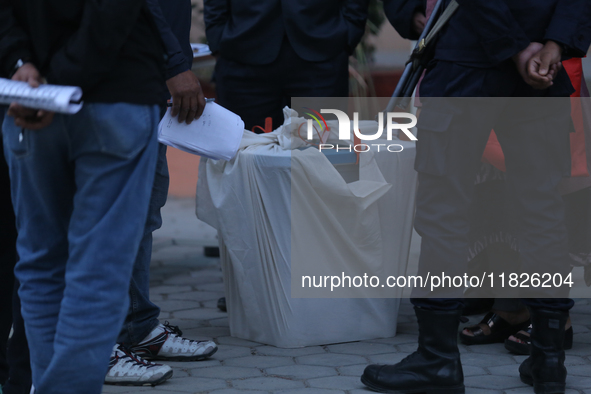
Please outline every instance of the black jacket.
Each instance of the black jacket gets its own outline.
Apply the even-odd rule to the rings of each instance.
[[[225,58],[249,64],[267,64],[276,59],[283,41],[286,36],[295,51],[302,59],[309,61],[323,61],[333,58],[344,51],[352,52],[364,33],[367,16],[368,0],[204,0],[204,9],[207,39],[212,51],[218,52]]]
[[[452,61],[466,65],[478,67],[488,67],[497,65],[521,51],[531,42],[544,42],[552,39],[566,48],[565,57],[583,57],[587,52],[591,39],[591,0],[457,0],[460,6],[442,33],[436,47],[435,58],[441,60]]]
[[[0,0],[0,72],[4,78],[8,75],[19,58],[30,58],[49,83],[79,86],[83,89],[85,101],[98,102],[126,102],[140,104],[156,104],[161,102],[161,90],[164,78],[164,51],[159,33],[144,0]]]

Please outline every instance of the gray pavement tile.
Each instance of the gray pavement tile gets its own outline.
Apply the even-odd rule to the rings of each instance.
[[[172,312],[190,309],[200,308],[200,304],[194,301],[180,300],[175,300],[167,299],[166,301],[162,301],[158,302],[158,306],[163,310],[168,312]]]
[[[577,324],[573,324],[574,335],[576,335],[582,333],[587,333],[591,331],[591,328],[587,325]]]
[[[582,356],[578,356],[570,355],[567,354],[565,362],[566,367],[570,366],[581,365],[587,364],[587,367],[589,371],[589,376],[591,376],[591,366],[591,362],[586,358]]]
[[[150,287],[150,295],[155,294],[168,294],[184,292],[190,291],[193,289],[189,286],[176,286],[168,285],[166,286],[158,286]]]
[[[364,386],[361,382],[359,377],[343,376],[334,376],[330,377],[327,377],[311,379],[307,381],[310,387],[334,389],[349,390],[364,388]]]
[[[404,334],[417,335],[418,331],[418,324],[415,322],[411,323],[401,323],[397,324],[397,333],[402,334]]]
[[[232,358],[238,357],[242,357],[252,355],[252,349],[248,347],[229,345],[221,344],[218,347],[218,351],[214,354],[213,358],[220,360],[226,360]],[[219,343],[219,337],[218,340]]]
[[[224,296],[224,294],[223,292],[219,292],[217,297],[214,299],[203,301],[202,302],[202,306],[206,308],[211,308],[218,309],[217,307],[218,299]]]
[[[591,355],[591,344],[587,343],[581,343],[578,339],[578,337],[576,333],[575,336],[572,349],[566,351],[567,359],[570,355],[583,356],[587,356]],[[587,334],[583,334],[581,335],[585,335]]]
[[[118,393],[116,394],[123,393],[128,393],[135,390],[136,389],[135,387],[125,386],[124,386],[103,385],[103,388],[102,393],[106,394],[109,393]]]
[[[463,367],[463,373],[465,377],[468,376],[474,376],[485,375],[487,374],[486,370],[480,367],[473,366],[464,364]]]
[[[375,393],[375,392],[365,387],[364,388],[360,388],[346,391],[347,394],[371,394]]]
[[[408,356],[411,353],[393,353],[391,354],[373,355],[368,357],[371,364],[395,364],[399,362],[404,358]]]
[[[503,391],[486,389],[474,388],[467,388],[466,391],[467,394],[503,394]],[[532,393],[529,394],[533,394],[533,391]]]
[[[186,370],[179,368],[173,368],[174,373],[173,378],[185,378],[190,376],[188,372]]]
[[[286,379],[274,377],[262,377],[260,378],[255,378],[239,380],[232,381],[232,387],[240,389],[256,389],[260,390],[273,391],[285,389],[304,388],[304,382]]]
[[[571,388],[580,389],[591,389],[591,378],[588,373],[588,375],[586,376],[574,376],[569,375],[567,378],[567,387]]]
[[[461,355],[461,360],[463,365],[471,365],[481,367],[487,367],[507,365],[513,365],[517,362],[509,355],[500,355],[494,354],[492,355],[476,353],[466,353]]]
[[[474,388],[491,389],[499,389],[504,390],[521,387],[525,386],[520,380],[517,374],[514,376],[506,376],[500,379],[498,376],[486,375],[475,376],[465,377],[464,382],[466,387]],[[470,393],[471,391],[467,389],[467,393]]]
[[[239,393],[248,394],[259,394],[270,393],[269,391],[255,390],[246,390],[234,388],[226,388],[228,389],[223,389],[219,390],[209,391],[208,394],[235,394]]]
[[[347,343],[327,346],[328,350],[333,353],[352,354],[360,355],[364,356],[378,354],[394,353],[396,350],[393,346],[385,344],[373,343],[357,342],[352,343]]]
[[[214,367],[195,369],[191,370],[191,375],[194,377],[200,377],[220,379],[228,380],[237,379],[256,377],[260,377],[263,373],[259,370],[254,368],[250,368],[227,366],[218,366]]]
[[[347,376],[349,376],[360,377],[363,373],[368,364],[361,364],[357,365],[354,365],[339,367],[337,369],[340,375]]]
[[[225,336],[230,336],[230,331],[228,327],[200,327],[184,330],[183,331],[183,336],[194,339],[200,337],[211,338],[215,338]]]
[[[161,311],[158,317],[159,320],[164,321],[168,320],[172,318],[172,314],[169,312]],[[155,303],[157,305],[160,303],[151,299],[151,301]]]
[[[226,337],[221,337],[218,339],[220,344],[229,345],[240,346],[253,347],[258,346],[263,344],[235,337],[228,336]]]
[[[383,338],[364,341],[364,342],[375,343],[381,343],[393,345],[396,345],[408,343],[414,343],[416,346],[417,340],[417,333],[413,334],[398,334],[394,337],[390,338]]]
[[[506,389],[505,394],[533,394],[533,390],[531,386],[524,386],[524,387],[513,389],[507,390]],[[568,387],[564,394],[579,394],[579,390],[568,389]]]
[[[589,365],[577,365],[573,366],[569,366],[567,369],[569,378],[571,377],[569,376],[574,376],[591,377],[591,366]]]
[[[591,314],[591,309],[590,305],[585,305],[579,302],[577,302],[570,311],[571,316],[577,317],[580,314]]]
[[[204,301],[213,300],[217,301],[221,296],[219,292],[197,291],[190,291],[186,292],[176,293],[168,295],[168,299],[184,300],[195,301]]]
[[[224,317],[226,317],[226,313],[217,309],[207,308],[196,308],[194,309],[188,309],[186,310],[173,312],[174,317],[178,319],[193,319],[206,320]]]
[[[275,393],[277,394],[345,394],[345,391],[341,390],[322,389],[316,388],[303,388],[301,389],[280,390]]]
[[[315,354],[322,354],[327,352],[323,347],[319,346],[313,346],[309,347],[288,349],[286,348],[279,348],[272,346],[265,345],[263,346],[259,346],[255,348],[256,354],[271,356],[283,356],[294,357]]]
[[[297,363],[303,365],[315,365],[335,367],[367,363],[366,358],[356,355],[338,354],[334,354],[326,353],[322,354],[303,356],[297,357],[296,360]]]
[[[163,281],[164,285],[187,285],[198,288],[201,285],[217,284],[221,283],[221,278],[210,278],[210,280],[202,282],[200,278],[191,276],[186,274],[184,275],[178,275],[167,279]]]
[[[574,348],[579,344],[591,344],[591,333],[587,332],[582,332],[584,333],[578,333],[574,334],[573,347]]]
[[[208,284],[204,284],[195,286],[196,289],[200,291],[220,292],[224,292],[224,287],[223,283],[210,283]]]
[[[209,320],[210,325],[214,327],[229,327],[229,324],[228,317],[222,317],[224,318],[213,319]],[[217,299],[216,302],[217,304]]]
[[[223,364],[230,366],[237,366],[257,368],[263,369],[266,368],[270,368],[275,366],[279,366],[294,365],[295,363],[292,357],[268,356],[246,356],[248,357],[235,358],[227,359]]]
[[[197,378],[188,377],[190,378],[175,378],[173,377],[164,384],[156,387],[164,391],[171,392],[196,393],[201,393],[216,389],[227,387],[227,383],[221,379]]]
[[[170,391],[165,391],[158,388],[163,386],[162,385],[154,387],[149,386],[131,387],[119,387],[124,388],[131,391],[119,391],[115,392],[111,391],[105,391],[106,388],[112,386],[104,386],[102,393],[105,394],[115,393],[122,394],[138,394],[136,393],[145,394],[170,394]]]
[[[475,345],[467,346],[470,352],[474,353],[489,354],[510,355],[509,351],[504,347],[504,343],[496,343],[494,344],[479,345]]]
[[[518,367],[519,369],[519,364],[512,364],[514,365],[492,366],[485,368],[489,371],[491,375],[502,376],[507,376],[511,377],[515,376],[519,376]]]
[[[302,379],[302,380],[321,377],[335,376],[339,374],[335,368],[319,366],[301,365],[292,365],[288,366],[284,366],[269,368],[265,370],[268,375],[294,379]]]
[[[198,361],[158,361],[159,363],[163,363],[170,366],[174,369],[179,369],[189,371],[194,368],[203,367],[208,367],[221,365],[220,361],[211,358],[207,358],[209,359]]]

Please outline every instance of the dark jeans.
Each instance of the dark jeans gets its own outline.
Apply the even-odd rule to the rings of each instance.
[[[152,250],[152,233],[163,225],[160,210],[166,202],[169,183],[169,176],[166,156],[167,146],[159,143],[158,159],[156,166],[156,172],[150,199],[148,215],[142,239],[134,265],[132,277],[129,290],[130,302],[129,310],[117,342],[127,346],[138,343],[150,333],[159,323],[158,317],[160,313],[160,308],[149,300],[149,274]]]
[[[277,59],[270,64],[260,65],[249,65],[221,58],[217,61],[214,78],[216,85],[217,102],[221,105],[241,116],[248,131],[255,126],[265,127],[265,119],[270,116],[273,120],[273,129],[282,125],[284,120],[283,113],[283,107],[291,105],[290,97],[348,97],[348,54],[344,51],[333,59],[322,62],[311,62],[301,59],[295,52],[287,40],[284,40],[282,47]]]

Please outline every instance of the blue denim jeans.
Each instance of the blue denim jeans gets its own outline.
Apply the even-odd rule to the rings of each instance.
[[[169,183],[169,176],[166,156],[167,146],[159,143],[155,177],[150,200],[147,220],[137,256],[134,264],[132,277],[129,290],[130,302],[129,310],[117,342],[130,346],[138,343],[150,333],[159,323],[158,317],[160,313],[160,308],[149,300],[149,273],[152,250],[152,232],[161,227],[162,221],[160,210],[166,202]]]
[[[156,129],[158,120],[158,106],[89,103],[76,115],[56,115],[51,125],[39,131],[23,130],[15,126],[13,118],[7,116],[3,125],[4,149],[9,165],[18,232],[17,249],[20,257],[15,272],[21,284],[19,291],[30,350],[33,381],[37,394],[97,394],[101,393],[111,351],[127,312],[129,282],[146,220],[157,155]]]

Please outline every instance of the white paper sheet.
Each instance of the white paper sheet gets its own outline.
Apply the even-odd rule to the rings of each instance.
[[[172,118],[170,108],[159,124],[158,138],[161,143],[171,146],[189,153],[207,157],[216,160],[230,160],[235,156],[240,144],[244,130],[244,123],[238,115],[213,102],[208,102],[201,117],[188,125],[184,122],[179,124],[178,118]]]
[[[78,87],[43,84],[37,88],[32,88],[26,82],[14,81],[8,79],[0,78],[0,104],[9,104],[16,102],[27,107],[61,113],[68,114],[75,114],[82,108],[83,102],[79,101],[82,97],[82,90]]]

